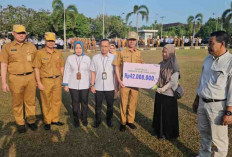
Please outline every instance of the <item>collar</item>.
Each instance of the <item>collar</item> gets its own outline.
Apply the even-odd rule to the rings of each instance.
[[[105,57],[109,57],[110,52],[107,52],[107,55]],[[103,57],[105,56],[103,56],[101,52],[101,56]]]
[[[217,71],[221,71],[223,72],[227,69],[225,69],[228,65],[231,60],[231,55],[227,49],[227,52],[220,56],[221,57],[216,58],[212,56],[213,62],[212,66],[211,67],[212,70]]]
[[[46,53],[51,54],[56,53],[55,48],[54,48],[52,53],[50,53],[48,52],[46,46],[44,49]]]
[[[230,55],[229,51],[227,50],[224,54],[218,57],[213,57],[215,56],[211,55],[213,59],[214,60],[218,62],[220,61],[221,62],[225,61],[227,59],[228,55]]]
[[[127,50],[130,52],[136,52],[137,48],[133,48],[133,50],[131,50],[128,46]]]
[[[19,44],[15,39],[12,43],[14,46],[16,45],[20,45]],[[23,45],[27,43],[27,41],[26,43],[24,40]]]

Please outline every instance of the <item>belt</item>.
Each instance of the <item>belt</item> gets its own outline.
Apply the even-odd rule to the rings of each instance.
[[[218,102],[222,101],[226,101],[228,99],[208,99],[202,98],[202,99],[205,103]]]
[[[46,78],[50,78],[54,79],[59,77],[61,75],[57,75],[57,76],[45,77]]]
[[[19,74],[15,74],[13,75],[20,76],[24,76],[32,74],[34,72],[27,72],[29,73]]]

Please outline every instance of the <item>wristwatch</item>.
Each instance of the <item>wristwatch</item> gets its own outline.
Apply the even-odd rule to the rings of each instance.
[[[225,115],[230,116],[232,116],[232,112],[230,111],[225,111]]]
[[[95,84],[90,84],[90,89],[92,86],[93,88]]]

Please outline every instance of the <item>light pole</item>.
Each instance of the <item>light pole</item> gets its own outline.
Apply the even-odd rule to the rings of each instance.
[[[66,46],[66,19],[65,15],[66,17],[65,12],[65,6],[64,9],[64,23],[63,24],[64,30],[63,34],[64,32],[64,49],[68,48]]]
[[[120,16],[122,20],[122,23],[121,23],[123,26],[123,20],[122,15],[126,14],[123,12],[123,14],[122,12]]]
[[[155,19],[154,24],[154,28],[156,24],[156,15],[158,20],[158,15],[160,14],[156,13],[155,12],[155,16],[154,21]],[[154,31],[155,27],[154,29],[152,24],[152,28]]]
[[[166,17],[162,16],[160,17],[161,19],[161,38],[159,39],[162,39],[162,35],[163,27],[163,19]]]
[[[224,10],[226,10],[226,0],[224,2]],[[223,28],[223,20],[222,18],[221,30],[222,32]]]
[[[102,7],[103,11],[103,33],[102,31],[103,40],[105,37],[105,32],[104,34],[105,30],[104,19],[105,5],[104,2],[106,1],[103,0],[103,9]]]
[[[213,13],[213,16],[216,21],[216,31],[217,31],[218,19],[217,17],[216,19],[216,15],[217,14]]]

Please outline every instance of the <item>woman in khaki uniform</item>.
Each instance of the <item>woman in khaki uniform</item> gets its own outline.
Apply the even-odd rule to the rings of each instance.
[[[42,107],[44,119],[45,126],[44,127],[45,130],[50,130],[51,126],[49,125],[56,125],[60,126],[64,124],[61,122],[59,122],[59,118],[60,110],[62,102],[62,85],[61,87],[64,67],[64,62],[63,57],[61,52],[55,49],[54,50],[55,43],[56,37],[55,39],[55,34],[51,32],[47,32],[45,35],[46,43],[46,47],[38,51],[37,52],[35,59],[33,63],[33,66],[35,69],[36,78],[39,90],[40,90],[40,94],[42,103]]]

